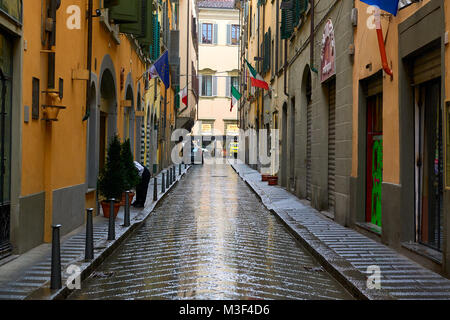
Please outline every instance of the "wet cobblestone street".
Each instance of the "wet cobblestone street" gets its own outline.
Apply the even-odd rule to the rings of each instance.
[[[353,299],[350,295],[327,273],[264,206],[257,197],[232,169],[229,165],[206,165],[193,167],[188,173],[157,207],[144,224],[133,234],[97,269],[95,274],[82,282],[82,289],[74,292],[68,299]]]

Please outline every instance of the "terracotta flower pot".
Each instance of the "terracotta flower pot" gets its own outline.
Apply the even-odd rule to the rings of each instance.
[[[110,214],[110,202],[108,201],[101,201],[102,210],[103,210],[104,217],[109,218]],[[114,217],[116,218],[118,214],[121,205],[119,202],[115,202],[114,205]]]
[[[268,181],[268,180],[270,176],[271,175],[263,174],[262,176],[262,180],[260,181]]]
[[[270,176],[268,179],[268,184],[272,186],[277,185],[278,183],[278,177],[274,176]]]

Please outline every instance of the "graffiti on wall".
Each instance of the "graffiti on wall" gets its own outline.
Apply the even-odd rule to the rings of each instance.
[[[381,213],[382,209],[381,204],[382,181],[383,163],[383,150],[382,139],[374,141],[372,152],[372,181],[373,185],[372,192],[372,224],[376,225],[381,227]]]

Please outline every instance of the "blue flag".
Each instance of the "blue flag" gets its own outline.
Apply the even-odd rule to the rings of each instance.
[[[392,14],[395,16],[397,15],[399,1],[397,0],[362,0],[360,1],[370,5],[377,6],[382,10],[383,10]]]
[[[166,50],[154,64],[152,68],[153,69],[154,68],[163,82],[166,88],[166,89],[170,88],[169,66],[168,52]]]

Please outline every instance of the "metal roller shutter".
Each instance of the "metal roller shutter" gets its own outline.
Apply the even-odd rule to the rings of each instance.
[[[414,60],[413,76],[413,80],[415,85],[426,82],[441,76],[441,47],[433,50],[425,54],[421,55]]]
[[[306,153],[307,151],[306,168],[307,173],[306,176],[306,194],[307,192],[306,198],[311,201],[311,166],[312,144],[312,105],[310,101],[307,106],[307,144]]]
[[[336,107],[336,83],[333,79],[329,84],[329,89],[328,91],[329,95],[328,99],[329,103],[328,126],[328,206],[330,212],[334,212],[335,204],[335,182],[336,160]]]

